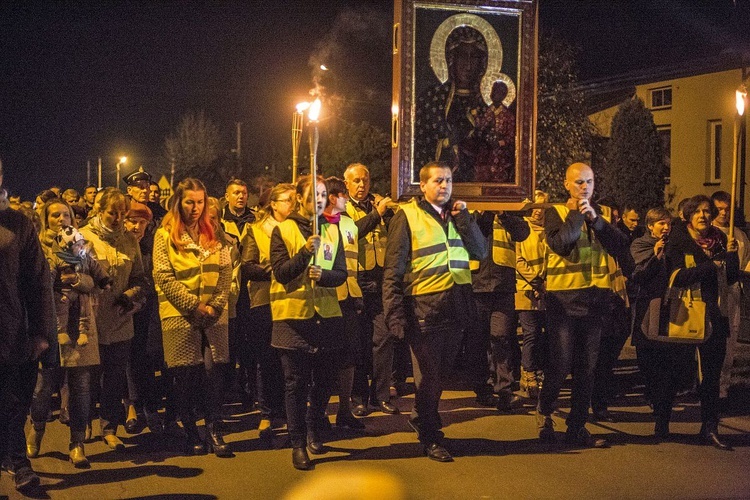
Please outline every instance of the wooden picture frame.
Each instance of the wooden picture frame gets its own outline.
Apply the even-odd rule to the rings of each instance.
[[[474,208],[519,209],[533,197],[535,182],[536,91],[537,63],[537,0],[395,0],[393,36],[392,171],[392,198],[401,200],[420,194],[418,174],[423,164],[437,159],[448,164],[454,171],[453,198],[464,200]]]

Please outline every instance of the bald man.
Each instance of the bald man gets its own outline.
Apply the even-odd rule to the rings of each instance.
[[[540,441],[551,443],[556,441],[551,414],[555,409],[562,384],[569,373],[573,373],[571,408],[567,420],[566,441],[572,445],[588,447],[607,447],[607,440],[592,437],[585,427],[591,398],[595,368],[603,326],[603,319],[613,288],[611,277],[611,256],[619,255],[630,247],[628,237],[611,224],[611,210],[591,201],[595,186],[593,169],[583,163],[574,163],[567,168],[564,184],[569,196],[565,204],[556,205],[546,211],[544,225],[550,251],[547,256],[547,304],[549,361],[537,408],[537,420]]]

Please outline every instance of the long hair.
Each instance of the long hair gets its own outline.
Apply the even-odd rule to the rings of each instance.
[[[75,215],[72,209],[69,204],[60,198],[54,198],[47,201],[43,206],[40,213],[41,225],[40,236],[44,235],[44,234],[49,227],[48,224],[48,220],[49,210],[52,205],[59,204],[65,206],[69,213],[70,217],[70,225],[76,228],[78,227],[75,219]]]
[[[277,201],[282,194],[288,192],[296,193],[296,185],[289,183],[279,183],[269,190],[267,203],[263,205],[258,213],[258,220],[261,221],[273,216],[273,209],[270,202]],[[292,211],[296,210],[296,198],[292,194]]]
[[[187,231],[186,223],[182,218],[181,209],[181,205],[185,196],[185,192],[189,190],[203,192],[204,202],[204,209],[198,221],[199,237],[199,243],[203,248],[210,249],[214,247],[218,242],[213,228],[210,222],[208,214],[208,197],[206,189],[204,185],[200,180],[193,178],[187,178],[179,183],[171,199],[171,205],[170,210],[165,216],[162,223],[162,227],[169,233],[172,244],[176,247],[178,251],[182,251],[185,245],[182,241],[182,234]]]

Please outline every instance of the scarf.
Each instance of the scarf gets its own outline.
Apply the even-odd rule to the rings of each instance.
[[[122,227],[116,230],[111,229],[102,224],[99,214],[90,220],[87,225],[101,240],[115,247],[124,234]]]
[[[324,212],[323,215],[330,224],[338,224],[340,220],[341,216],[340,212],[335,214]]]
[[[710,257],[724,250],[724,247],[722,243],[722,231],[711,225],[705,235],[695,240],[697,244],[701,247],[706,255]],[[692,228],[690,224],[687,225]]]

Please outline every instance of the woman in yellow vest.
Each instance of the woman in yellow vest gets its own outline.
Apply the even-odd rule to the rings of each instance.
[[[222,374],[229,357],[227,307],[232,278],[231,248],[221,243],[209,219],[208,199],[204,185],[197,179],[187,178],[176,187],[171,210],[163,219],[162,226],[156,233],[153,254],[153,276],[159,300],[159,310],[162,323],[165,363],[174,376],[176,407],[188,439],[189,453],[204,453],[205,449],[196,425],[195,407],[203,407],[206,420],[206,446],[218,456],[233,456],[229,447],[224,441],[221,430],[221,391],[223,379]]]
[[[296,188],[293,184],[281,183],[272,188],[268,195],[268,201],[257,214],[258,220],[248,227],[242,242],[242,276],[249,280],[248,289],[241,293],[249,293],[250,309],[248,315],[253,335],[246,350],[254,352],[260,372],[258,394],[261,416],[258,429],[260,438],[269,441],[273,436],[273,420],[284,417],[283,379],[279,355],[271,346],[272,319],[270,301],[271,270],[270,257],[270,242],[273,229],[286,219],[296,208]]]
[[[272,346],[279,349],[285,381],[285,402],[288,430],[293,449],[292,461],[295,468],[305,470],[312,468],[305,446],[305,435],[311,452],[317,454],[325,452],[319,438],[321,422],[312,420],[327,403],[335,373],[336,359],[342,343],[343,320],[335,288],[347,280],[347,272],[344,250],[337,226],[329,223],[322,215],[327,199],[327,192],[322,178],[317,179],[313,197],[312,178],[306,175],[298,181],[296,191],[298,210],[274,229],[271,236],[270,255],[273,274],[270,293],[273,324],[272,331]],[[319,234],[313,234],[312,217],[317,217]],[[309,397],[311,407],[307,411],[308,385],[315,379]]]

